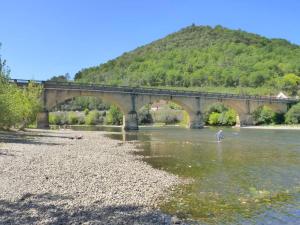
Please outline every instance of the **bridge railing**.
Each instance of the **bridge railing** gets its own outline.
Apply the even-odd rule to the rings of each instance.
[[[150,94],[152,93],[164,95],[172,95],[193,96],[197,97],[204,96],[210,98],[226,98],[245,99],[264,100],[277,101],[294,102],[299,101],[299,99],[293,98],[287,98],[283,99],[272,96],[265,96],[245,95],[233,94],[210,92],[189,91],[181,90],[173,90],[157,88],[147,87],[142,87],[120,86],[101,84],[88,83],[70,82],[45,81],[44,81],[33,80],[32,82],[44,85],[44,87],[53,88],[57,88],[78,89],[85,90],[90,89],[97,90],[114,91],[130,93]],[[11,79],[10,82],[15,83],[19,85],[28,85],[31,81],[29,80],[15,79]]]

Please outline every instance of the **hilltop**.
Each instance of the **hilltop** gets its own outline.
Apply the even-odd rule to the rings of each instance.
[[[101,65],[81,70],[75,76],[75,81],[86,82],[93,82],[118,85],[151,86],[177,87],[194,89],[200,87],[218,87],[221,91],[220,87],[230,90],[236,89],[236,87],[264,88],[270,92],[280,90],[284,90],[292,94],[296,94],[300,83],[300,47],[283,39],[271,39],[255,34],[239,30],[233,30],[218,26],[213,28],[208,26],[198,26],[192,25],[180,30],[152,43],[139,47]]]

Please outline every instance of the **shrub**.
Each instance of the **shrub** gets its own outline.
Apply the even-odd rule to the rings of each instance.
[[[179,122],[179,121],[176,115],[172,114],[171,115],[167,115],[165,119],[165,124],[174,124]]]
[[[204,119],[205,123],[211,124],[209,122],[209,118],[212,113],[215,112],[220,113],[224,112],[228,110],[223,104],[217,103],[215,103],[211,105],[205,113],[204,115]]]
[[[173,102],[169,102],[168,105],[170,109],[178,110],[182,110],[182,107]]]
[[[87,108],[84,110],[84,114],[87,115],[88,115],[90,110]]]
[[[90,111],[88,115],[85,118],[85,123],[88,125],[96,125],[98,122],[99,116],[99,112],[95,110],[91,111]]]
[[[49,113],[49,123],[53,125],[59,125],[61,123],[60,116],[55,113]]]
[[[297,104],[291,107],[287,113],[285,115],[285,122],[288,124],[299,124],[300,122],[300,103]]]
[[[272,111],[272,109],[266,106],[262,106],[264,107],[259,107],[258,109],[253,112],[253,115],[254,123],[258,125],[261,124],[269,124],[274,122],[275,120],[275,112]]]
[[[213,112],[209,115],[208,122],[210,125],[218,125],[219,123],[219,121],[220,113],[216,112]]]
[[[74,112],[68,112],[67,117],[67,121],[69,125],[79,124],[78,123],[78,117],[76,113]]]
[[[236,117],[237,115],[235,111],[231,109],[228,109],[230,110],[221,113],[218,119],[219,125],[230,126],[232,126],[236,124]]]
[[[204,116],[204,121],[210,125],[215,125],[232,126],[236,124],[236,119],[237,115],[235,111],[233,109],[229,109],[222,104],[218,103],[212,104]]]
[[[79,116],[78,114],[78,124],[84,124],[85,122],[85,118],[84,114],[80,114]]]
[[[105,122],[106,124],[115,125],[121,125],[123,121],[123,116],[121,112],[116,106],[112,105],[109,110],[107,114],[106,113],[106,118]]]
[[[143,107],[139,112],[138,114],[139,120],[139,124],[148,124],[153,123],[153,119],[151,114],[149,110],[149,109],[148,105],[147,107]]]

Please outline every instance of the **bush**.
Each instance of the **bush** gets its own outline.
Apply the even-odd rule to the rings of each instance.
[[[67,117],[67,121],[69,125],[79,124],[78,123],[78,117],[76,113],[74,112],[68,112]]]
[[[236,119],[237,115],[235,111],[233,109],[229,109],[222,104],[218,103],[212,104],[204,116],[204,121],[210,125],[217,125],[228,126],[232,126],[236,124]]]
[[[179,122],[179,120],[176,115],[172,114],[174,115],[170,114],[172,115],[167,115],[165,119],[165,124],[175,124]]]
[[[182,118],[183,120],[183,111],[181,110],[163,109],[164,110],[152,111],[151,114],[152,117],[154,122],[159,123],[171,124],[178,123]]]
[[[29,83],[29,85],[25,88],[19,88],[14,84],[8,83],[7,78],[0,74],[0,129],[8,129],[13,126],[22,129],[36,120],[36,114],[40,111],[41,107],[39,98],[41,93],[41,87],[33,83]],[[1,69],[1,57],[0,59],[0,71]]]
[[[266,106],[261,106],[263,107],[260,107],[256,110],[253,113],[253,115],[254,123],[258,125],[261,124],[269,124],[274,122],[275,120],[275,112],[272,111],[272,109]]]
[[[219,121],[220,113],[216,112],[213,112],[209,115],[208,122],[210,125],[218,125],[219,123]]]
[[[300,103],[297,104],[291,107],[287,113],[285,115],[285,122],[288,124],[299,124],[300,122]]]
[[[153,123],[153,119],[151,114],[149,110],[149,106],[145,106],[147,107],[144,107],[139,111],[138,116],[139,120],[139,124],[149,124]]]
[[[85,118],[85,124],[90,125],[96,125],[98,122],[99,116],[99,112],[95,110],[91,111],[90,111],[88,115]]]
[[[230,110],[221,113],[218,120],[220,126],[221,125],[228,126],[232,126],[236,124],[236,117],[237,115],[235,111],[231,109],[228,109]]]
[[[88,115],[90,110],[87,108],[84,110],[84,114],[87,115]]]
[[[178,110],[182,110],[182,107],[173,102],[169,102],[168,105],[170,109]]]
[[[106,113],[106,118],[105,122],[106,124],[115,125],[121,125],[123,121],[123,116],[120,110],[116,106],[112,105],[109,110],[107,114]]]
[[[61,123],[60,116],[55,113],[49,113],[49,124],[54,125],[59,125]]]

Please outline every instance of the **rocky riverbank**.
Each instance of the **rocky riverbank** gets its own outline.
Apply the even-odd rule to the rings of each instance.
[[[157,204],[162,198],[167,196],[172,187],[180,182],[179,178],[160,170],[155,169],[140,160],[139,156],[130,153],[138,151],[133,144],[114,140],[104,137],[102,132],[51,131],[33,130],[27,132],[9,133],[4,132],[0,133],[0,224],[171,224],[175,222],[173,218],[160,212],[157,208]],[[83,139],[75,139],[81,135]]]

